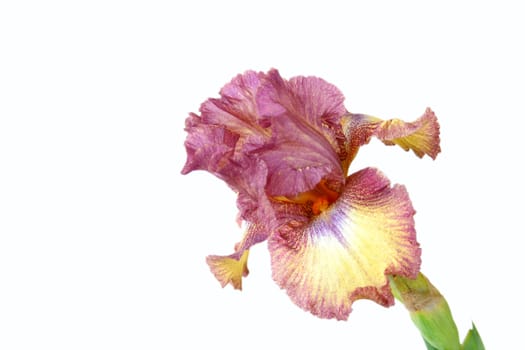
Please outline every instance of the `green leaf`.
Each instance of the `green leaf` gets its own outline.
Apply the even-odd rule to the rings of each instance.
[[[462,345],[462,350],[485,350],[485,348],[480,336],[473,322],[472,327],[472,329],[468,332],[466,337]]]
[[[440,350],[434,347],[430,344],[424,339],[423,339],[427,348],[427,350]]]

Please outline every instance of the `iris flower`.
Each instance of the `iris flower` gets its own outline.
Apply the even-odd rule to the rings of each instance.
[[[368,115],[351,113],[344,107],[344,97],[338,88],[320,78],[298,76],[285,81],[275,69],[266,73],[249,71],[237,76],[220,90],[220,98],[210,98],[201,105],[199,114],[191,113],[186,120],[187,138],[185,142],[187,161],[183,169],[183,175],[195,170],[204,170],[226,182],[237,195],[238,219],[246,223],[244,236],[235,246],[232,254],[225,256],[212,255],[206,258],[208,265],[223,287],[230,283],[236,289],[242,289],[242,278],[248,275],[247,260],[250,247],[264,241],[268,241],[273,279],[298,306],[321,318],[347,319],[354,301],[366,298],[386,307],[392,305],[394,300],[389,284],[389,276],[417,278],[421,262],[421,253],[414,226],[414,209],[404,186],[390,183],[386,176],[373,167],[350,172],[351,165],[360,148],[375,137],[387,145],[397,145],[406,151],[411,150],[419,157],[426,155],[434,159],[440,151],[439,125],[433,111],[428,109],[415,121],[407,122],[397,119],[384,120]]]

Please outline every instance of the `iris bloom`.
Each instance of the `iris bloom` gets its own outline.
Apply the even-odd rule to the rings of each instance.
[[[415,212],[404,185],[394,185],[376,168],[368,168],[349,174],[349,168],[359,149],[375,137],[387,145],[396,145],[407,151],[411,150],[419,157],[427,155],[434,159],[440,151],[438,122],[430,108],[414,122],[405,122],[398,119],[383,120],[367,115],[350,113],[346,110],[342,93],[334,86],[319,78],[298,76],[285,81],[275,69],[265,73],[249,71],[236,77],[222,88],[218,99],[210,98],[201,105],[200,115],[191,113],[186,121],[187,138],[185,143],[188,159],[181,173],[186,174],[194,170],[206,170],[226,182],[238,195],[239,219],[247,223],[244,237],[235,245],[234,252],[227,256],[210,255],[207,260],[212,272],[222,285],[232,284],[235,289],[242,289],[242,278],[248,274],[247,262],[250,246],[268,240],[274,280],[298,306],[322,318],[348,319],[353,301],[366,298],[388,307],[395,302],[387,278],[392,275],[415,278],[419,273],[421,252],[416,237],[413,216]]]

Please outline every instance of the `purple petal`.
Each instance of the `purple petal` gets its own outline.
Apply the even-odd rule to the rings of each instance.
[[[194,114],[190,114],[186,121],[186,130],[188,134],[185,144],[187,155],[187,160],[181,174],[186,174],[194,170],[206,170],[212,173],[216,174],[220,172],[221,163],[228,162],[233,155],[236,144],[240,136],[219,125],[206,125],[201,122],[201,118]]]
[[[202,104],[200,109],[201,115],[191,114],[186,121],[186,130],[188,134],[185,144],[188,157],[186,164],[181,172],[185,174],[193,170],[205,170],[224,180],[239,195],[237,203],[240,211],[240,217],[246,221],[272,220],[273,213],[264,189],[266,185],[268,172],[266,164],[260,159],[252,155],[253,150],[258,150],[270,140],[270,131],[259,124],[254,97],[255,93],[264,77],[264,73],[257,73],[250,71],[236,77],[220,91],[221,99],[209,99]]]
[[[312,189],[324,178],[341,183],[345,182],[339,155],[342,149],[338,140],[338,136],[341,132],[339,120],[346,112],[343,103],[344,98],[337,88],[321,79],[312,77],[296,77],[288,82],[282,79],[276,69],[268,72],[268,77],[263,83],[257,94],[257,106],[262,119],[267,121],[271,126],[272,136],[267,148],[259,154],[268,166],[269,174],[267,192],[274,196],[293,196]]]

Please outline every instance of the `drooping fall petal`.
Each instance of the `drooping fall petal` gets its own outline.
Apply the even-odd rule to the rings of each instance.
[[[348,165],[352,161],[360,147],[368,143],[372,137],[376,137],[387,145],[398,145],[406,151],[411,150],[420,158],[426,154],[434,160],[440,151],[439,125],[436,117],[433,111],[428,107],[424,114],[414,122],[405,122],[399,119],[382,120],[378,118],[362,114],[349,114],[344,117],[342,121],[344,131],[346,136],[349,141],[347,145],[348,149],[348,157],[346,161]]]
[[[416,277],[420,264],[420,250],[415,238],[413,215],[415,213],[405,188],[398,185],[391,187],[388,179],[375,169],[367,168],[348,177],[345,188],[339,199],[327,209],[308,223],[291,223],[272,235],[269,239],[273,276],[278,285],[283,288],[298,306],[322,318],[346,319],[351,311],[351,305],[355,300],[363,298],[371,299],[384,306],[390,306],[394,301],[388,285],[387,274],[395,274],[410,277]]]

